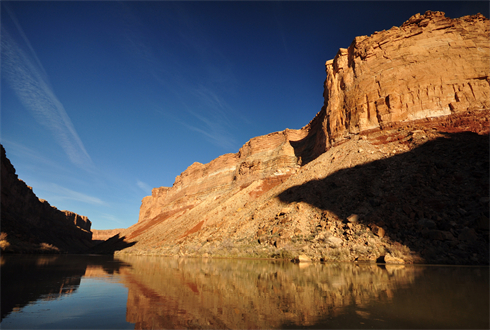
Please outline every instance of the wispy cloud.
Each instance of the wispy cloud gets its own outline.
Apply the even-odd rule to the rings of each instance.
[[[285,30],[283,25],[280,20],[278,16],[282,14],[282,3],[280,2],[275,2],[274,11],[273,13],[277,29],[280,35],[282,42],[284,48],[285,54],[289,54],[288,49],[284,30]]]
[[[37,183],[35,187],[42,190],[46,191],[52,194],[49,198],[50,203],[53,202],[55,203],[61,201],[67,200],[71,200],[85,203],[93,205],[103,205],[107,206],[107,203],[103,201],[99,198],[82,193],[66,188],[54,183],[45,184],[41,183]]]
[[[6,6],[5,8],[16,28],[16,33],[19,37],[20,45],[2,23],[1,47],[2,57],[2,74],[14,91],[21,102],[33,115],[40,123],[49,129],[72,163],[82,168],[89,170],[93,169],[93,163],[63,106],[56,96],[51,86],[47,75],[28,39],[14,16]]]
[[[49,159],[43,156],[38,152],[19,143],[8,140],[1,138],[0,141],[6,150],[7,156],[12,155],[23,158],[33,163],[38,164],[42,164],[46,165],[50,168],[55,169],[58,171],[66,169],[56,162]]]
[[[226,98],[236,85],[237,81],[234,75],[232,62],[220,52],[196,17],[191,17],[185,7],[178,3],[172,3],[172,15],[164,19],[169,22],[169,33],[175,33],[179,38],[179,44],[202,64],[197,71],[189,72],[189,64],[181,62],[179,54],[174,53],[171,44],[167,48],[163,39],[158,47],[152,47],[148,33],[142,26],[141,21],[133,12],[130,4],[122,3],[120,14],[125,24],[124,32],[126,43],[126,48],[137,61],[167,92],[171,91],[176,97],[181,106],[159,111],[188,129],[200,133],[211,143],[223,148],[228,149],[237,147],[233,138],[234,130],[230,117],[244,117],[226,102]],[[189,114],[193,117],[191,121],[188,117]]]
[[[151,193],[152,187],[146,183],[139,180],[137,180],[137,186],[147,193]]]
[[[123,222],[119,220],[116,216],[110,214],[104,213],[99,216],[99,217],[106,220],[120,224],[124,224]]]
[[[218,132],[215,128],[211,127],[211,129],[207,130],[188,124],[184,122],[179,123],[190,130],[203,134],[210,142],[218,146],[222,147],[226,149],[236,149],[236,146],[234,140],[230,138],[230,135],[222,132]]]

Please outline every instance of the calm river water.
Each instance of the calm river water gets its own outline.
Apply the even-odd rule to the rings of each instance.
[[[151,257],[123,257],[66,255],[62,256],[16,256],[1,256],[1,328],[34,329],[100,329],[227,328],[231,329],[316,328],[489,328],[489,267],[401,266],[344,263],[334,264],[301,264],[256,260],[227,260]]]

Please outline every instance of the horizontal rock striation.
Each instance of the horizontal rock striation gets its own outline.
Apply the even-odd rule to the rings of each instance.
[[[120,228],[118,229],[100,230],[92,229],[92,240],[95,241],[104,241],[114,236],[119,234],[123,229]]]
[[[433,262],[440,263],[488,263],[488,146],[490,95],[490,57],[489,20],[480,14],[456,19],[446,18],[442,12],[430,12],[415,15],[401,26],[367,36],[357,37],[347,49],[341,49],[333,60],[327,62],[323,107],[308,125],[298,130],[286,130],[251,139],[236,154],[226,154],[206,164],[195,163],[177,177],[173,186],[156,188],[142,202],[138,223],[120,232],[120,237],[133,245],[117,253],[207,256],[271,257],[301,260],[362,261],[381,261],[389,263]]]
[[[307,136],[307,130],[294,130],[286,129],[285,131],[272,133],[267,135],[254,138],[249,141],[235,154],[226,154],[219,157],[207,164],[203,164],[195,162],[177,177],[172,187],[160,187],[152,190],[152,195],[144,198],[140,210],[139,222],[152,219],[170,209],[190,209],[204,199],[216,199],[224,193],[238,187],[246,187],[255,181],[267,178],[284,177],[294,172],[299,166],[299,159],[291,144]]]
[[[30,187],[26,185],[24,181],[18,179],[15,169],[6,155],[5,148],[1,144],[1,220],[2,242],[2,252],[82,252],[90,246],[92,237],[91,222],[86,216],[82,216],[70,211],[60,210],[49,204],[46,200],[38,199]]]

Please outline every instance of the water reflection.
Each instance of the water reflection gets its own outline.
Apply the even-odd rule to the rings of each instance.
[[[135,329],[162,328],[282,328],[292,327],[343,328],[375,327],[380,328],[443,328],[488,326],[488,268],[450,268],[411,266],[380,266],[373,264],[312,264],[301,266],[289,263],[276,263],[254,260],[217,260],[181,259],[150,257],[123,257],[124,261],[133,266],[122,270],[124,283],[128,288],[127,321],[135,323]]]
[[[46,301],[58,299],[65,295],[70,295],[78,289],[83,276],[94,276],[95,272],[100,276],[106,276],[119,270],[123,264],[119,261],[114,262],[113,258],[108,256],[53,255],[13,255],[5,256],[1,255],[0,259],[1,273],[1,316],[0,321],[13,311],[19,311],[26,305],[39,301]]]
[[[126,256],[115,259],[111,257],[89,256],[1,256],[1,285],[2,328],[14,327],[19,328],[129,328],[141,329],[186,328],[331,328],[489,328],[489,267],[454,267],[360,264],[349,263],[329,264],[299,264],[254,260],[199,259]]]

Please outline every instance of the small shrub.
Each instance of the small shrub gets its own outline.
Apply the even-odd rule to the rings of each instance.
[[[51,253],[59,253],[60,251],[57,247],[52,245],[53,244],[45,243],[41,243],[39,247],[42,252]]]

